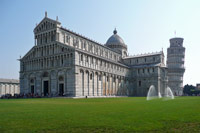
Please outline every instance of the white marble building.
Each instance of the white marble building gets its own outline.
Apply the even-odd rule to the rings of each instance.
[[[83,97],[88,96],[113,96],[117,95],[124,96],[131,95],[146,96],[149,86],[153,84],[158,88],[158,91],[162,93],[162,89],[167,83],[167,73],[164,61],[164,55],[162,51],[154,53],[135,56],[127,56],[127,46],[122,39],[117,33],[116,28],[111,36],[104,45],[62,27],[60,22],[58,20],[53,20],[47,17],[47,13],[45,13],[45,18],[34,28],[35,44],[20,61],[20,85],[21,93],[37,93],[44,96],[48,95],[55,96]]]
[[[10,95],[14,96],[14,94],[19,94],[20,92],[19,84],[19,80],[15,79],[4,79],[0,78],[0,97],[7,94],[12,94]]]
[[[182,95],[183,93],[183,77],[185,70],[184,64],[185,60],[185,48],[183,46],[183,38],[171,38],[170,41],[170,46],[167,50],[167,58],[168,76],[169,80],[168,85],[171,89],[173,91],[174,95]]]

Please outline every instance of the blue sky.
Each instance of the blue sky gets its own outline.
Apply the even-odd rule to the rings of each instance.
[[[49,0],[0,0],[0,46],[1,44],[0,53],[0,78],[19,78],[19,63],[17,60],[21,54],[21,56],[25,55],[34,45],[34,37],[33,30],[36,24],[40,22],[43,18],[46,10],[48,13],[48,17],[55,19],[57,15],[62,26],[74,31],[103,44],[105,44],[107,40],[112,34],[115,27],[117,28],[119,34],[128,46],[129,55],[160,51],[163,48],[166,57],[167,55],[166,51],[169,46],[169,39],[175,37],[174,32],[176,30],[176,37],[184,37],[184,47],[186,47],[186,52],[185,63],[186,71],[184,77],[184,84],[193,84],[200,83],[199,73],[200,75],[200,37],[200,0],[120,0],[81,0],[55,0],[57,1]]]

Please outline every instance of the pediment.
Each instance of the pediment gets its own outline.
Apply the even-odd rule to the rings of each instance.
[[[34,28],[34,33],[38,33],[44,31],[58,27],[61,23],[58,21],[51,19],[47,17],[43,17],[45,18]]]
[[[21,60],[25,60],[30,59],[37,58],[36,55],[37,51],[36,53],[36,49],[39,47],[40,49],[41,46],[35,46],[31,48],[24,56]],[[59,42],[57,42],[56,45],[60,47],[61,51],[60,52],[60,54],[66,53],[70,53],[74,51],[76,49],[73,47],[69,46],[65,44],[63,44]],[[47,45],[43,45],[43,47],[49,47]],[[58,54],[59,54],[59,53],[55,53]]]

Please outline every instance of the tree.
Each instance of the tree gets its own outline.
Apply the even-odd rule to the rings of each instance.
[[[191,94],[196,94],[195,90],[196,92],[196,90],[195,86],[191,85],[188,85],[188,84],[184,86],[183,91],[184,94],[193,95]]]

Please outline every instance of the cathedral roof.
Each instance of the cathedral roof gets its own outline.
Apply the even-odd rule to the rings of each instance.
[[[132,65],[128,67],[135,68],[139,68],[152,67],[158,66],[166,68],[165,67],[165,65],[164,67],[162,63],[157,63],[153,64],[148,64],[136,65]]]
[[[130,56],[123,58],[125,59],[136,58],[150,56],[159,55],[163,54],[163,51],[159,51],[161,52],[155,52],[142,54]]]
[[[121,45],[127,47],[124,42],[122,38],[117,34],[117,31],[116,28],[113,32],[113,34],[107,41],[105,45],[107,46],[112,45]]]

